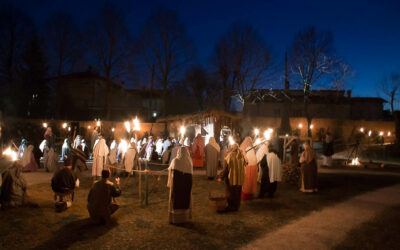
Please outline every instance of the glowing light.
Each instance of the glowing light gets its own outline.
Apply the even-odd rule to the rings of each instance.
[[[259,138],[257,138],[255,142],[256,146],[257,145],[261,143],[261,139]]]
[[[127,131],[129,133],[131,129],[130,122],[129,121],[125,121],[124,124]]]
[[[186,132],[186,128],[183,126],[181,126],[180,129],[180,133],[182,137],[184,136]]]
[[[101,126],[101,121],[99,119],[96,123],[96,126],[99,127]]]
[[[88,125],[88,129],[91,129],[91,127],[92,126]]]
[[[380,131],[379,136],[383,136],[384,134],[384,132],[382,131]]]
[[[272,128],[268,128],[267,132],[268,130],[268,133],[272,134],[273,133],[273,129]]]
[[[119,143],[118,149],[124,153],[126,153],[126,152],[128,148],[128,144],[126,140],[121,140],[120,145]]]
[[[49,125],[45,122],[41,125],[45,128],[49,127],[47,126]]]
[[[254,129],[254,133],[256,137],[257,136],[259,135],[259,129],[255,128],[257,129]]]
[[[63,123],[62,126],[63,129],[66,129],[67,127],[67,123]]]
[[[368,135],[369,136],[371,136],[372,132],[373,131],[369,130]]]
[[[360,164],[358,157],[357,157],[353,159],[352,160],[351,165],[357,166],[361,165]]]
[[[18,156],[17,152],[14,151],[10,148],[12,147],[8,147],[3,153],[3,155],[5,155],[7,157],[11,158],[12,161],[16,161],[17,159],[17,154]]]
[[[137,120],[137,116],[133,121],[133,127],[134,125],[133,130],[134,131],[140,131],[140,124],[138,118]]]
[[[271,131],[270,130],[266,130],[264,133],[264,136],[266,140],[270,140],[271,138]]]
[[[303,126],[302,123],[299,123],[298,126],[300,128],[304,127]]]
[[[362,126],[360,129],[361,134],[362,133],[364,133],[364,128]]]
[[[231,145],[235,144],[235,142],[232,136],[229,136],[228,140],[229,140],[230,145]]]
[[[314,125],[312,124],[308,127],[311,129],[313,129]]]
[[[71,127],[68,127],[68,131],[71,131]]]
[[[114,132],[115,132],[115,128],[112,128],[111,131]]]
[[[391,131],[387,132],[387,136],[391,137],[389,136],[391,136],[391,132],[389,132]]]
[[[284,135],[287,137],[290,135],[288,134]]]

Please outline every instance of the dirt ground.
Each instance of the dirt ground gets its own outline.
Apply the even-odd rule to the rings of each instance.
[[[225,186],[215,181],[209,181],[203,176],[194,176],[193,199],[193,221],[183,226],[176,226],[168,224],[168,190],[166,186],[166,176],[149,176],[150,186],[149,206],[143,206],[138,198],[138,178],[129,177],[121,180],[122,196],[117,200],[121,206],[114,216],[114,222],[106,226],[95,226],[89,221],[86,206],[86,198],[92,182],[90,178],[85,177],[81,179],[81,187],[77,190],[73,206],[68,210],[62,213],[55,213],[53,197],[49,183],[43,183],[30,186],[28,191],[32,201],[37,202],[40,208],[21,208],[4,211],[0,211],[0,249],[24,249],[28,248],[41,249],[152,249],[229,249],[241,247],[263,235],[274,230],[296,219],[361,193],[400,182],[400,178],[396,176],[379,176],[344,174],[319,174],[320,192],[312,195],[300,193],[297,188],[280,182],[277,195],[274,199],[259,199],[243,202],[240,211],[234,213],[218,214],[211,211],[208,199],[209,190],[214,194],[222,194]]]

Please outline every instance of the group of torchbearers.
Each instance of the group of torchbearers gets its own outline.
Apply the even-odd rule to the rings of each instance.
[[[114,198],[120,196],[119,177],[115,178],[115,184],[109,180],[111,174],[122,176],[126,174],[133,174],[138,168],[140,159],[149,161],[156,160],[168,166],[169,208],[169,223],[178,224],[183,223],[191,219],[193,174],[193,168],[204,167],[209,180],[215,179],[225,183],[227,206],[225,211],[237,211],[240,207],[241,200],[250,200],[256,198],[263,198],[267,194],[271,199],[277,189],[277,184],[282,178],[282,168],[277,146],[273,139],[261,141],[255,138],[245,137],[239,145],[233,138],[221,140],[218,144],[214,138],[210,137],[206,145],[204,137],[199,133],[194,139],[192,143],[188,137],[176,138],[159,138],[155,139],[151,136],[140,139],[133,137],[128,142],[124,140],[112,140],[109,146],[102,136],[100,129],[95,129],[91,138],[92,151],[81,136],[77,135],[71,146],[66,138],[62,147],[61,158],[63,165],[60,169],[57,164],[59,158],[56,154],[54,148],[54,137],[49,126],[44,134],[45,139],[39,148],[43,152],[44,166],[46,170],[55,172],[51,185],[55,195],[57,211],[63,211],[72,205],[75,188],[79,187],[79,173],[87,169],[86,160],[91,156],[93,160],[92,175],[95,179],[102,178],[95,182],[89,192],[87,207],[91,218],[96,222],[103,223],[109,221],[110,217],[118,208]],[[23,139],[18,154],[20,161],[14,162],[12,167],[4,173],[0,200],[3,208],[11,207],[30,203],[26,200],[26,183],[20,171],[35,171],[38,166],[33,153],[31,145],[27,146]],[[308,142],[304,142],[304,150],[299,158],[299,146],[295,140],[291,145],[291,153],[290,162],[301,167],[301,192],[317,192],[317,172],[316,153]],[[236,141],[240,141],[240,137],[236,137]]]

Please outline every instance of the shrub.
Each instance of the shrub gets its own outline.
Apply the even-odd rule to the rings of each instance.
[[[301,173],[300,168],[298,164],[283,164],[282,167],[282,181],[293,185],[299,186],[300,184]]]

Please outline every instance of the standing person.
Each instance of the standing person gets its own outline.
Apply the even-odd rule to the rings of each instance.
[[[245,180],[245,167],[247,163],[244,155],[236,143],[231,146],[230,150],[224,160],[224,167],[222,171],[219,175],[218,181],[221,182],[223,178],[225,181],[226,191],[228,206],[226,211],[238,211],[240,206],[241,198],[242,186]]]
[[[68,138],[67,137],[64,141],[62,148],[62,152],[61,159],[59,160],[63,160],[68,157],[68,156],[70,152],[70,147]]]
[[[51,148],[48,152],[44,158],[44,167],[47,173],[48,172],[54,172],[58,171],[58,158],[59,160],[57,153],[56,154],[53,148]]]
[[[21,160],[23,156],[24,152],[25,151],[27,147],[26,143],[27,143],[26,139],[22,139],[21,144],[18,150],[18,159]]]
[[[88,201],[87,208],[91,218],[95,223],[105,224],[110,221],[112,215],[119,207],[113,198],[121,196],[121,190],[119,186],[120,181],[119,177],[115,178],[115,184],[109,180],[110,174],[110,170],[102,170],[101,173],[102,179],[94,183],[91,189],[90,189],[87,201]]]
[[[33,172],[37,170],[38,168],[38,166],[34,157],[33,152],[34,147],[33,145],[29,145],[25,151],[23,155],[22,161],[23,170],[26,171]]]
[[[172,224],[179,224],[184,223],[191,219],[192,215],[191,196],[192,183],[193,167],[189,152],[186,147],[180,147],[177,156],[172,161],[169,167],[169,171],[168,182],[167,186],[170,188],[169,201],[169,222]]]
[[[82,150],[86,155],[87,159],[89,156],[89,148],[87,146],[85,139],[82,139],[80,145],[82,146]]]
[[[47,141],[47,145],[49,149],[52,148],[54,148],[55,138],[54,133],[53,135],[52,129],[51,127],[47,127],[47,128],[44,135],[45,140]]]
[[[72,204],[74,197],[74,189],[79,186],[79,179],[75,173],[72,169],[72,165],[70,160],[67,157],[64,161],[63,167],[58,171],[54,175],[51,181],[51,186],[54,193],[56,202],[55,206],[57,212],[61,212],[72,206]]]
[[[256,154],[255,149],[249,149],[253,147],[253,142],[251,138],[250,137],[246,137],[242,143],[240,147],[240,148],[245,156],[246,156],[248,164],[245,169],[245,176],[246,176],[242,191],[242,199],[245,200],[253,199],[254,195],[257,191],[257,165]]]
[[[316,192],[318,191],[317,186],[317,178],[318,172],[316,158],[316,154],[314,150],[309,143],[310,142],[306,142],[302,145],[304,146],[304,151],[301,156],[300,158],[301,170],[301,187],[300,191],[303,192],[311,193]]]
[[[193,167],[203,167],[204,165],[204,157],[205,141],[201,134],[198,134],[194,140],[192,149],[192,153]]]
[[[162,153],[163,154],[164,154],[172,144],[170,138],[165,138],[167,139],[163,142]]]
[[[296,139],[292,141],[290,145],[290,155],[289,164],[298,166],[297,165],[299,164],[299,146],[297,141]]]
[[[93,152],[93,153],[92,176],[97,178],[97,177],[101,176],[101,171],[105,168],[106,158],[107,157],[109,153],[109,149],[104,138],[100,135],[94,145]]]
[[[261,183],[258,198],[264,198],[265,193],[268,193],[268,197],[272,198],[277,189],[277,181],[281,181],[282,175],[281,162],[276,151],[274,150],[273,145],[268,145],[267,148],[265,147],[260,148],[261,152],[257,152],[257,160],[260,165],[261,169]]]
[[[171,164],[172,160],[176,158],[178,152],[181,146],[179,143],[176,143],[171,150],[171,152],[169,160],[169,164]]]
[[[164,143],[162,138],[158,138],[157,142],[156,143],[156,150],[155,150],[157,153],[159,157],[161,157],[163,152],[163,145]]]
[[[209,142],[206,146],[205,149],[205,158],[206,172],[208,179],[214,179],[217,175],[217,171],[219,163],[219,160],[220,148],[216,141],[214,137],[210,137]]]
[[[98,139],[98,138],[100,135],[97,127],[96,126],[91,135],[91,142],[90,140],[91,144],[90,145],[92,150],[94,150],[94,148],[95,144]]]
[[[332,156],[334,153],[333,136],[329,133],[331,132],[327,132],[323,141],[323,166],[331,167],[332,165]]]
[[[134,175],[131,170],[138,169],[139,161],[138,152],[137,154],[136,144],[133,142],[132,142],[127,150],[125,154],[124,160],[125,172],[129,175]]]

